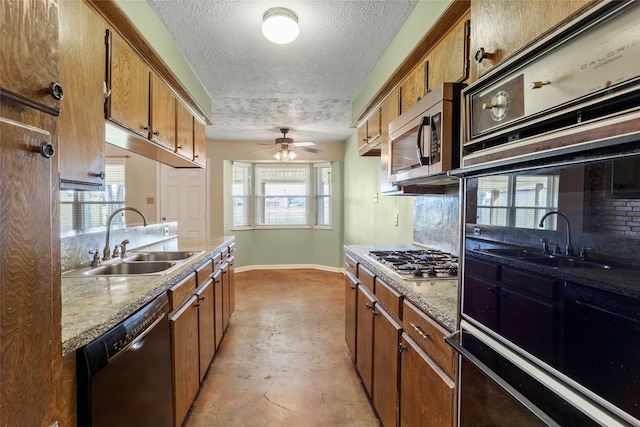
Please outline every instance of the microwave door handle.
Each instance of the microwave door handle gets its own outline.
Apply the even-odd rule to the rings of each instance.
[[[430,116],[423,116],[418,129],[416,145],[417,145],[417,154],[420,166],[430,165],[430,157],[423,157],[422,146],[422,135],[424,127],[429,126],[430,122]]]

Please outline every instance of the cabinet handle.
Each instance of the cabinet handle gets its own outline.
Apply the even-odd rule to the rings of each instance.
[[[372,310],[372,317],[375,318],[375,316],[379,315],[379,312],[377,312],[374,310],[376,309]]]
[[[57,82],[52,82],[47,89],[46,92],[50,95],[55,99],[58,100],[62,100],[64,96],[64,92],[62,86]]]
[[[357,286],[356,286],[352,284],[351,283],[350,287],[352,290],[356,290],[357,288]]]
[[[182,145],[178,145],[177,148],[177,150],[181,150],[183,148]]]
[[[40,146],[39,151],[42,156],[46,158],[50,158],[54,156],[55,154],[55,150],[54,145],[47,141],[44,142],[42,142]]]
[[[159,131],[155,131],[152,133],[156,136],[159,136],[160,132]]]
[[[480,64],[485,58],[488,59],[493,59],[494,57],[494,53],[490,53],[485,51],[485,49],[481,47],[475,53],[474,58],[476,63]]]
[[[368,303],[365,304],[367,310],[371,309],[374,307]]]
[[[398,349],[399,353],[401,353],[406,350],[407,350],[407,347],[406,346],[401,343],[403,342],[399,342],[398,345]]]
[[[199,158],[199,154],[194,154],[194,158]]]
[[[411,322],[410,321],[410,325],[423,339],[427,339],[429,336],[428,334],[424,333],[420,327]]]
[[[151,131],[151,127],[148,125],[146,126],[144,126],[143,129],[144,131],[149,132]]]

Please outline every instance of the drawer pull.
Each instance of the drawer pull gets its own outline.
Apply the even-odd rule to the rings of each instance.
[[[367,310],[372,309],[373,307],[373,305],[371,305],[368,303],[365,304]]]
[[[410,323],[411,327],[424,339],[426,339],[430,336],[428,334],[424,333],[420,327],[411,322]]]

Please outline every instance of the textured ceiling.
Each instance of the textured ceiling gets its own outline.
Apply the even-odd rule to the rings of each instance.
[[[278,2],[249,0],[147,0],[211,96],[213,126],[207,126],[207,137],[215,140],[268,142],[279,136],[279,127],[292,128],[290,136],[297,141],[332,142],[345,140],[351,133],[351,103],[416,4],[417,0],[335,0]],[[263,12],[272,7],[288,7],[298,15],[300,30],[299,38],[287,45],[273,44],[264,38],[261,32]]]

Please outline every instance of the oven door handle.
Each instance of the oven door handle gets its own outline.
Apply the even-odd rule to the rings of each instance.
[[[491,369],[476,357],[460,343],[460,337],[461,331],[459,330],[445,337],[445,341],[451,346],[463,357],[479,369],[483,373],[529,410],[531,413],[549,426],[556,427],[562,427],[552,419],[533,403],[514,388]]]
[[[417,146],[417,155],[420,166],[430,165],[431,161],[430,157],[423,157],[422,145],[421,143],[422,141],[423,128],[430,125],[430,116],[423,116],[420,123],[418,128],[416,144]]]

